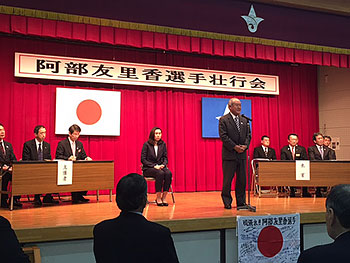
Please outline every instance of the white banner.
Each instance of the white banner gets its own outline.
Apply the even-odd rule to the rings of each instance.
[[[279,95],[279,80],[278,76],[258,74],[233,72],[167,66],[110,61],[106,61],[90,59],[33,54],[19,53],[15,53],[15,77],[21,77],[65,80],[106,83],[163,87],[219,91],[249,93],[255,93],[275,95]]]
[[[295,161],[296,167],[296,180],[310,180],[310,161],[308,160],[297,160]]]
[[[241,263],[253,263],[251,262],[268,263],[296,262],[300,253],[300,214],[287,214],[285,215],[251,216],[247,217],[237,216],[238,249],[238,262]]]
[[[72,183],[73,167],[73,163],[72,161],[58,160],[57,159],[58,163],[57,166],[58,174],[57,181],[57,185],[71,185]]]

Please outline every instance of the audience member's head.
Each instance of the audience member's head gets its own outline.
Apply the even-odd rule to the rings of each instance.
[[[334,239],[341,234],[345,232],[350,231],[350,184],[343,184],[339,185],[336,185],[330,192],[326,200],[326,218],[327,230],[330,237]]]
[[[138,212],[142,212],[146,204],[147,200],[147,185],[146,181],[143,176],[135,173],[132,173],[125,176],[121,179],[117,185],[116,190],[116,201],[118,206],[122,211],[126,212],[133,211]]]

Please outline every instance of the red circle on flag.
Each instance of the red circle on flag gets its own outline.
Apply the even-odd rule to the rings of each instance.
[[[266,257],[270,257],[269,258],[273,257],[279,253],[282,248],[283,244],[283,237],[281,232],[277,227],[273,226],[268,226],[264,228],[263,228],[260,233],[258,239],[258,248],[261,253]]]
[[[92,100],[83,100],[78,106],[76,112],[77,116],[81,122],[87,125],[92,125],[96,123],[100,120],[102,114],[102,110],[100,106],[96,101]]]

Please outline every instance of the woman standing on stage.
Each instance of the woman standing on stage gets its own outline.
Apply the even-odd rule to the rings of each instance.
[[[172,179],[172,175],[171,171],[167,167],[168,160],[167,157],[167,151],[165,142],[161,139],[162,135],[162,131],[159,127],[155,127],[151,130],[148,141],[144,143],[141,154],[141,158],[143,174],[146,177],[151,177],[155,178],[156,200],[157,206],[168,206],[168,203],[166,201],[166,197],[169,190]]]

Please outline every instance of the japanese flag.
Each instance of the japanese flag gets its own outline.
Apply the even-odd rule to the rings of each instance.
[[[56,121],[55,134],[67,134],[69,127],[73,124],[77,124],[82,128],[81,135],[95,135],[118,136],[120,135],[120,113],[121,93],[117,91],[105,91],[95,90],[79,89],[57,88],[56,91]]]

